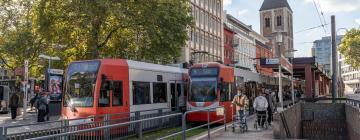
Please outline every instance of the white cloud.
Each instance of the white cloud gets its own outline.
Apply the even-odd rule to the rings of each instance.
[[[315,2],[319,5],[320,3],[320,6],[324,13],[325,12],[333,12],[331,13],[340,12],[352,12],[360,9],[360,0],[315,0]],[[303,0],[308,4],[313,4],[313,0]]]
[[[360,18],[358,19],[356,19],[355,22],[360,25]]]
[[[249,11],[247,9],[243,9],[238,11],[238,16],[241,16],[247,13]]]
[[[224,7],[232,4],[232,0],[224,0],[223,3]]]

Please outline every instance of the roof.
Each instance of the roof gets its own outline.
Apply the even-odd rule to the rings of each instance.
[[[290,6],[287,1],[288,0],[264,0],[264,1],[260,9],[260,11],[268,10],[273,9],[287,7],[291,12],[292,10]]]

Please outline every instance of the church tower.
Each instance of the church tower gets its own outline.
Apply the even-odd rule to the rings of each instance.
[[[264,1],[259,11],[260,11],[260,18],[261,34],[265,37],[269,39],[270,41],[268,45],[272,46],[273,53],[275,57],[279,56],[278,48],[278,44],[276,42],[276,34],[281,33],[282,35],[282,43],[280,44],[281,48],[280,47],[281,52],[280,53],[286,57],[293,57],[294,55],[292,51],[290,50],[293,50],[293,17],[292,15],[293,13],[291,8],[287,1],[288,0],[264,0]]]

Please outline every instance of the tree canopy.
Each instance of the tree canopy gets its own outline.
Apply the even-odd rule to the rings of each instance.
[[[345,63],[350,64],[352,67],[357,68],[360,66],[360,29],[352,29],[347,32],[346,33],[342,40],[341,44],[339,48],[340,53],[343,54],[343,55],[345,59]]]
[[[30,60],[30,64],[37,72],[39,63],[39,54],[55,55],[63,59],[57,63],[58,68],[65,68],[68,63],[72,61],[79,60],[105,58],[123,58],[158,63],[170,63],[180,55],[181,48],[185,46],[188,38],[188,30],[192,23],[192,19],[189,13],[191,11],[187,0],[138,0],[116,1],[111,0],[107,1],[101,0],[6,0],[0,2],[0,61],[8,68],[12,69],[23,66],[24,60],[26,59]]]

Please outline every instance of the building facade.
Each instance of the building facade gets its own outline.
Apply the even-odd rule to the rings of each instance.
[[[234,33],[230,28],[225,25],[227,24],[224,24],[224,64],[227,65],[233,65],[231,64],[235,63],[234,56],[234,48],[233,43]]]
[[[275,56],[279,57],[279,45],[280,47],[280,54],[281,54],[288,58],[293,57],[294,57],[293,51],[293,21],[292,10],[289,5],[287,1],[288,0],[264,0],[264,1],[260,9],[260,17],[261,35],[262,35],[270,40],[269,45],[273,47],[272,50],[275,55]],[[277,44],[276,39],[276,34],[280,34],[278,33],[282,34],[282,40],[281,44]]]
[[[315,40],[313,45],[312,52],[314,54],[312,54],[315,58],[315,59],[318,64],[323,66],[323,68],[327,74],[331,74],[331,58],[332,54],[331,41],[331,37],[329,36],[325,37],[321,37],[323,38],[319,40]],[[337,36],[337,41],[336,39],[337,44],[341,42],[342,36]]]
[[[339,64],[341,76],[341,78],[343,81],[345,87],[344,88],[344,94],[352,94],[358,89],[360,89],[360,70],[356,68],[354,68],[350,65],[345,63],[345,60],[343,55],[341,54],[339,54]]]
[[[188,46],[182,49],[182,54],[179,60],[181,62],[188,62],[192,60],[196,62],[223,61],[223,51],[224,53],[223,46],[223,16],[223,0],[189,0],[191,7],[191,14],[194,20],[194,26],[189,32],[189,41],[187,42]]]
[[[234,47],[234,60],[237,61],[234,65],[236,67],[240,68],[254,72],[256,72],[256,68],[255,70],[256,64],[255,60],[256,56],[256,48],[254,39],[251,35],[252,30],[251,27],[245,24],[237,19],[231,15],[227,14],[226,17],[225,23],[230,29],[234,31],[233,45]]]

